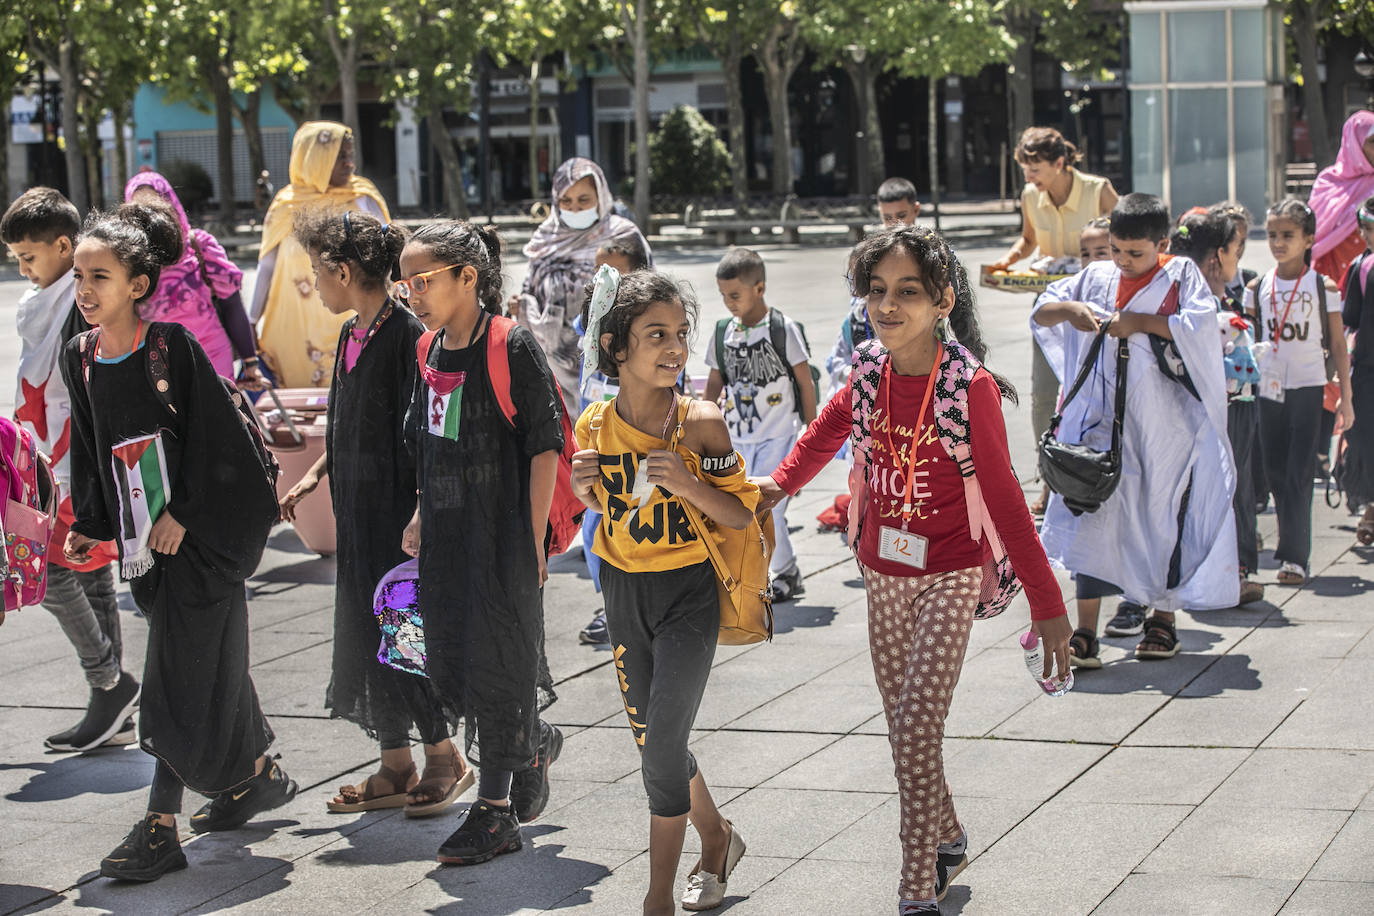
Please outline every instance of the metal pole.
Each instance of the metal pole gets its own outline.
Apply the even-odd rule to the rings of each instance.
[[[487,221],[490,225],[494,220],[493,197],[491,190],[490,159],[490,103],[491,95],[490,64],[486,51],[481,51],[479,58],[480,79],[479,92],[480,117],[479,122],[479,153],[480,191]]]
[[[941,231],[939,178],[937,99],[938,94],[936,78],[932,76],[928,78],[928,151],[932,201],[934,213],[934,226],[937,233]]]

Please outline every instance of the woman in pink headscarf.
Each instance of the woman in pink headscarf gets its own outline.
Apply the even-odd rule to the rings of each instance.
[[[126,184],[124,200],[159,204],[172,210],[178,219],[185,244],[181,260],[163,269],[155,293],[142,307],[142,315],[146,320],[178,323],[190,331],[207,355],[218,374],[231,379],[235,377],[233,363],[236,357],[244,362],[239,386],[251,390],[261,390],[266,384],[258,368],[258,358],[254,338],[241,297],[242,272],[228,257],[220,243],[209,232],[191,227],[184,209],[169,181],[156,171],[145,171],[137,174]]]
[[[1362,110],[1352,115],[1344,125],[1340,150],[1336,163],[1320,173],[1312,189],[1309,202],[1317,218],[1316,240],[1312,250],[1314,268],[1320,273],[1335,280],[1343,286],[1350,263],[1366,249],[1358,231],[1357,212],[1364,201],[1374,194],[1374,111]]]

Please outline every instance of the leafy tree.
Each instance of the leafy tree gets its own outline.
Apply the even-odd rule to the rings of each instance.
[[[471,76],[477,53],[487,39],[487,29],[500,18],[494,10],[483,10],[472,4],[451,5],[443,0],[412,0],[392,10],[389,20],[398,61],[390,70],[393,77],[383,92],[390,101],[408,100],[427,121],[430,140],[441,162],[444,178],[445,210],[452,217],[467,218],[468,210],[460,147],[445,125],[445,107],[451,107],[461,115],[469,110],[471,103]]]
[[[741,79],[743,62],[750,49],[745,36],[755,34],[762,26],[759,4],[750,0],[686,0],[686,16],[696,37],[720,59],[725,82],[729,139],[729,167],[731,191],[737,210],[743,210],[748,196],[748,180],[746,156],[745,117]],[[664,172],[651,162],[651,171],[662,179]]]
[[[662,118],[650,141],[651,173],[654,177],[656,189],[659,193],[671,195],[717,194],[727,183],[730,172],[730,155],[715,128],[694,107],[682,105],[674,108]]]
[[[91,203],[81,139],[80,96],[80,52],[77,36],[81,8],[79,3],[70,4],[29,4],[23,17],[26,33],[27,51],[44,67],[58,73],[61,96],[60,118],[62,130],[62,146],[68,181],[68,197],[81,212],[89,211]]]
[[[1013,141],[1034,122],[1033,81],[1033,52],[1037,49],[1063,62],[1065,69],[1075,74],[1086,74],[1117,66],[1120,62],[1121,14],[1119,7],[1106,9],[1091,0],[1007,0],[999,5],[1000,22],[1014,45],[1007,74],[1008,122]]]
[[[1326,18],[1338,5],[1338,0],[1286,0],[1286,18],[1292,36],[1301,73],[1303,99],[1314,158],[1320,167],[1335,161],[1335,151],[1331,132],[1326,115],[1325,101],[1319,76],[1319,34]]]

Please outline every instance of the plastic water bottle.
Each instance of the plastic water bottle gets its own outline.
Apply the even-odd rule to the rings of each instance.
[[[1019,638],[1024,655],[1025,664],[1032,677],[1045,693],[1052,696],[1061,696],[1072,689],[1074,681],[1073,673],[1071,669],[1061,676],[1057,668],[1057,662],[1052,666],[1051,677],[1047,679],[1043,677],[1044,659],[1043,649],[1037,634],[1033,631],[1028,631]]]

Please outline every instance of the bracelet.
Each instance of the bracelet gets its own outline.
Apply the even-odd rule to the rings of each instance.
[[[246,369],[251,366],[256,367],[261,363],[257,356],[249,357],[242,360],[243,365]]]

